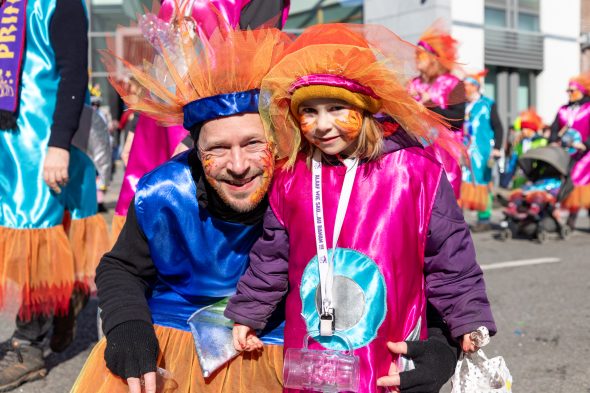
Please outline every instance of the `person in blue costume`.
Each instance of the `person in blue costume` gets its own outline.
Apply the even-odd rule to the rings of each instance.
[[[464,127],[464,136],[470,159],[470,166],[463,167],[463,180],[460,204],[465,208],[479,211],[477,223],[472,229],[475,233],[492,229],[490,222],[493,198],[491,181],[492,171],[490,161],[500,157],[503,140],[503,128],[497,110],[495,102],[481,93],[482,82],[487,70],[466,77],[464,81],[467,100],[466,113]]]
[[[106,222],[96,211],[95,167],[90,158],[80,150],[72,146],[72,139],[79,127],[80,117],[87,93],[87,32],[88,28],[84,0],[6,0],[0,2],[0,25],[2,38],[0,46],[0,308],[17,314],[16,329],[9,340],[0,345],[0,391],[5,391],[46,374],[43,353],[49,343],[53,351],[63,351],[73,340],[75,317],[85,303],[93,282],[94,272],[100,256],[109,244]]]
[[[184,18],[174,20],[175,30],[147,15],[140,25],[152,20],[154,30],[147,26],[148,38],[159,54],[145,70],[131,69],[131,73],[142,83],[139,95],[131,95],[122,88],[119,92],[133,110],[149,114],[165,125],[182,123],[195,140],[195,147],[175,157],[142,177],[128,212],[127,220],[113,249],[103,257],[97,271],[97,285],[105,338],[95,346],[71,392],[140,392],[142,378],[147,393],[154,393],[157,386],[184,392],[282,392],[283,342],[283,312],[278,309],[260,338],[267,344],[262,353],[230,354],[222,364],[212,365],[211,354],[222,348],[233,348],[230,321],[222,318],[227,298],[235,293],[238,280],[248,266],[251,247],[264,234],[262,224],[268,205],[266,194],[274,169],[274,146],[288,142],[265,132],[258,110],[260,83],[290,39],[274,28],[242,32],[223,26],[208,35],[197,27],[198,35],[192,34],[193,24]],[[435,337],[406,349],[404,343],[399,343],[400,350],[414,354],[418,368],[407,377],[419,382],[405,392],[437,392],[449,377],[443,370],[453,370],[457,359],[457,351],[440,331]],[[264,10],[279,13],[288,5],[282,1],[252,0],[252,7],[264,3]],[[242,11],[239,27],[253,26]],[[201,330],[196,322],[201,315],[200,326],[212,319],[209,329]],[[171,54],[186,53],[191,57],[181,59]],[[181,31],[181,37],[174,36],[175,31]]]

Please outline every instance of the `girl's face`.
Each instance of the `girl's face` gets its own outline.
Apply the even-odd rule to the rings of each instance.
[[[329,155],[339,155],[337,154],[349,155],[353,153],[356,148],[356,142],[362,128],[363,120],[363,116],[362,112],[344,101],[330,98],[321,98],[305,101],[299,106],[298,113],[300,128],[305,138],[312,144],[316,146],[325,153]]]

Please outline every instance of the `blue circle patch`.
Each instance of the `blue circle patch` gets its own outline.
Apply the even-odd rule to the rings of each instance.
[[[337,331],[349,339],[354,349],[365,346],[375,338],[378,330],[384,320],[387,313],[386,294],[386,288],[384,278],[377,265],[371,258],[355,250],[343,248],[336,248],[334,252],[334,275],[343,277],[350,280],[334,280],[334,292],[339,291],[336,283],[351,280],[359,287],[364,296],[353,296],[357,303],[342,305],[342,307],[354,307],[359,312],[359,317],[353,326],[340,330],[337,326]],[[302,314],[308,331],[319,330],[319,315],[317,305],[317,294],[320,282],[317,255],[308,264],[303,273],[300,290],[300,294],[302,302]],[[317,341],[327,348],[335,350],[347,350],[344,342],[336,337],[314,337]],[[338,302],[335,306],[335,317],[338,322]],[[332,248],[328,252],[328,256],[332,257]],[[335,293],[334,298],[340,297]]]

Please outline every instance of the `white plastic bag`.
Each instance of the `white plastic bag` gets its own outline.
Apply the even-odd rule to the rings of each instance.
[[[457,364],[454,376],[452,378],[452,393],[512,393],[512,377],[502,356],[497,356],[489,360],[482,349],[470,354],[462,354]]]

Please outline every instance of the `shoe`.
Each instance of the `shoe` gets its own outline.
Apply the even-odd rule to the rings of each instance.
[[[77,317],[88,302],[89,296],[86,291],[76,288],[72,293],[69,307],[67,315],[59,316],[55,316],[53,319],[53,333],[50,342],[50,347],[53,352],[60,353],[69,347],[75,338]]]
[[[11,339],[10,344],[0,362],[0,392],[6,392],[16,388],[24,383],[45,377],[47,374],[43,357],[43,349],[26,344],[24,344],[15,339]]]
[[[483,232],[490,231],[492,228],[491,224],[486,222],[478,222],[476,225],[472,226],[471,231],[471,232],[475,233],[479,233]]]

